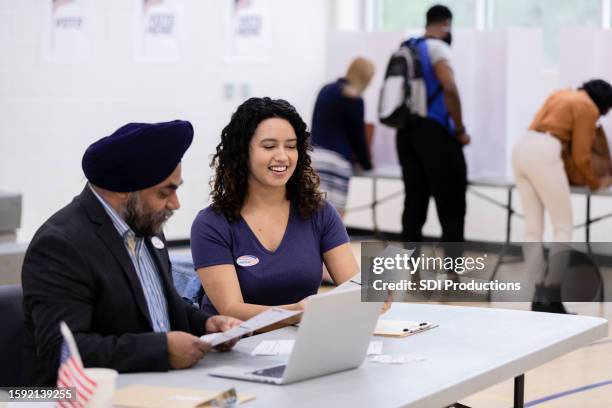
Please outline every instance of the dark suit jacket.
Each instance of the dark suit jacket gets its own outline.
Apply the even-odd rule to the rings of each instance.
[[[28,385],[55,385],[62,340],[59,328],[60,321],[65,321],[74,334],[85,367],[108,367],[123,372],[148,371],[165,371],[169,369],[166,333],[154,333],[141,284],[122,240],[111,220],[88,186],[81,194],[42,225],[33,238],[26,253],[22,271],[25,322],[24,345],[24,366]],[[157,249],[146,238],[148,248],[158,268],[167,300],[171,330],[186,331],[198,336],[204,334],[205,316],[198,310],[181,299],[173,286],[167,249]]]

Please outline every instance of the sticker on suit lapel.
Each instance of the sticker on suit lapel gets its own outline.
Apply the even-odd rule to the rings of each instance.
[[[151,238],[151,241],[153,245],[156,249],[162,249],[164,248],[164,244],[161,239],[156,236],[155,236]]]
[[[259,263],[259,259],[255,256],[251,255],[244,255],[237,258],[236,263],[240,266],[246,267],[253,266]]]

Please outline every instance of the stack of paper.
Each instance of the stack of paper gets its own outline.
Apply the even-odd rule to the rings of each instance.
[[[251,353],[252,356],[267,356],[286,355],[290,354],[294,345],[294,340],[263,340]],[[382,353],[383,341],[371,341],[367,351],[367,355],[379,355]]]
[[[370,362],[373,362],[389,364],[404,364],[414,362],[425,361],[425,358],[419,356],[411,355],[377,355],[379,356],[374,356],[369,359]]]

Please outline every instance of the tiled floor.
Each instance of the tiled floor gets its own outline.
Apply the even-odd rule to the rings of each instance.
[[[549,407],[568,407],[593,408],[612,407],[612,336],[608,337],[556,359],[525,374],[525,398],[526,406]],[[513,381],[508,381],[482,391],[461,401],[469,406],[493,408],[502,407],[507,408],[512,406],[513,388]],[[568,304],[568,309],[583,315],[599,316],[609,319],[612,315],[612,303],[602,304]],[[505,304],[496,306],[527,309],[529,305]]]

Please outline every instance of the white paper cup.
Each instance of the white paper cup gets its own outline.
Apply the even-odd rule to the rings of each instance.
[[[105,408],[113,406],[113,398],[115,390],[116,380],[118,376],[118,372],[115,370],[107,368],[85,368],[84,371],[92,380],[96,381],[97,385],[96,390],[89,401],[88,407],[97,408]]]

